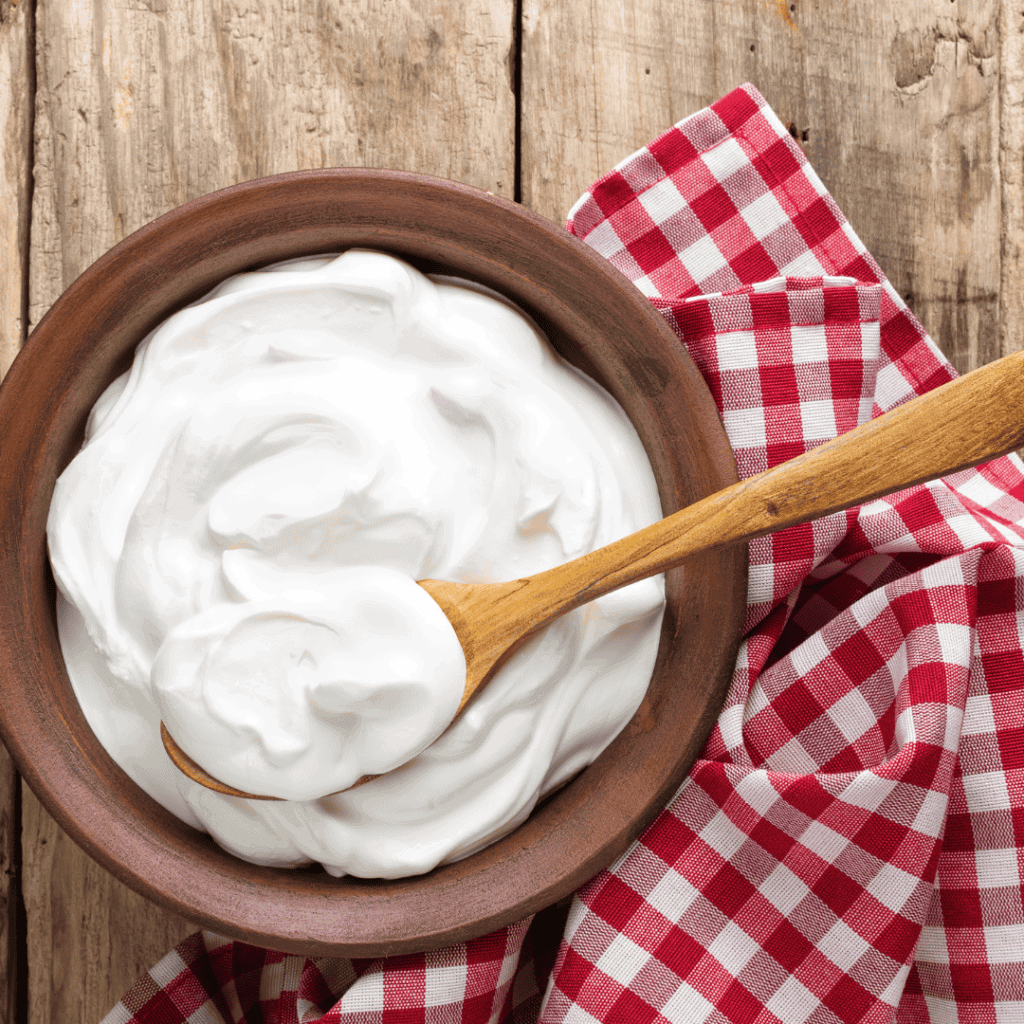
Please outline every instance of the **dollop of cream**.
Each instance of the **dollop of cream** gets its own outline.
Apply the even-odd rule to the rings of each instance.
[[[50,557],[59,590],[58,623],[65,662],[87,720],[114,759],[157,801],[246,861],[284,867],[319,861],[330,873],[391,878],[421,873],[474,852],[515,828],[543,796],[593,760],[625,725],[642,699],[656,658],[663,605],[662,579],[644,580],[562,617],[528,640],[451,726],[465,684],[465,658],[449,622],[416,580],[497,581],[527,576],[581,555],[657,520],[662,513],[650,464],[630,421],[606,392],[557,357],[535,325],[500,296],[462,281],[429,278],[385,253],[352,250],[342,255],[308,258],[237,276],[163,323],[138,348],[132,368],[109,387],[92,411],[83,448],[56,483],[48,526]],[[158,738],[162,718],[181,747],[214,776],[239,789],[280,797],[277,803],[226,797],[189,782],[169,761]],[[364,773],[382,777],[340,794]]]
[[[409,761],[441,734],[457,713],[466,678],[465,658],[457,637],[439,606],[407,576],[391,569],[340,569],[318,600],[262,600],[214,604],[172,628],[157,652],[150,677],[162,719],[183,750],[223,782],[241,790],[285,799],[313,800],[350,787],[364,775],[385,773]]]

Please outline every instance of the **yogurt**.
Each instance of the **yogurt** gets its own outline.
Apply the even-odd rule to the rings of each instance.
[[[463,652],[444,614],[415,580],[494,582],[533,574],[603,546],[662,517],[656,484],[643,448],[627,416],[604,390],[558,357],[532,321],[498,295],[464,281],[426,277],[391,255],[354,249],[342,255],[306,258],[234,277],[162,324],[140,344],[131,370],[106,389],[90,415],[84,446],[57,482],[47,523],[50,558],[57,583],[59,636],[72,684],[89,724],[116,762],[157,802],[246,861],[289,868],[318,861],[330,873],[397,879],[467,856],[516,828],[541,798],[591,762],[629,721],[646,691],[657,653],[664,600],[663,579],[643,580],[561,617],[524,643],[452,725],[466,679]],[[173,767],[158,737],[161,718],[181,747],[214,776],[237,788],[281,798],[260,802],[217,794],[193,783]],[[341,793],[364,773],[382,777]]]

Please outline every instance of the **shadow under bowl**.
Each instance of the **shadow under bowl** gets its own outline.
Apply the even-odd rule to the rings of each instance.
[[[80,447],[89,410],[107,385],[130,365],[135,346],[153,327],[230,275],[293,257],[363,246],[394,253],[427,272],[469,277],[503,294],[536,319],[558,352],[607,388],[628,413],[649,455],[666,515],[737,480],[734,459],[712,398],[694,365],[664,320],[628,280],[580,240],[518,205],[457,183],[402,172],[338,169],[292,173],[240,184],[178,207],[121,242],[78,277],[38,325],[0,388],[0,695],[0,732],[21,774],[60,826],[98,862],[146,898],[221,934],[283,951],[309,955],[379,956],[441,947],[489,932],[558,901],[617,858],[671,798],[705,742],[726,694],[736,653],[746,597],[746,546],[699,556],[666,576],[668,603],[657,661],[647,696],[630,723],[595,762],[540,807],[515,832],[469,858],[417,877],[391,881],[333,878],[321,870],[292,871],[254,866],[234,858],[152,801],[111,759],[90,730],[73,693],[61,654],[44,529],[55,480]]]

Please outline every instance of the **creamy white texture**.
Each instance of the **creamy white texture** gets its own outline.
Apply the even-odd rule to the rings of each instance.
[[[331,873],[400,878],[467,855],[517,827],[541,797],[594,759],[629,720],[646,691],[658,647],[663,601],[661,578],[639,582],[561,618],[528,640],[446,732],[463,690],[464,660],[453,629],[416,580],[498,581],[537,573],[639,529],[662,515],[653,474],[632,424],[608,394],[559,359],[523,314],[493,294],[446,279],[431,280],[391,256],[355,249],[341,256],[304,259],[233,278],[163,324],[139,346],[132,369],[108,388],[93,410],[82,450],[57,482],[47,525],[62,647],[75,691],[92,728],[116,761],[158,802],[247,861],[288,867],[319,860]],[[225,797],[190,782],[172,766],[158,739],[161,716],[181,746],[210,773],[237,788],[285,797],[278,803]],[[330,796],[365,773],[388,773],[354,790]]]
[[[395,569],[361,568],[337,569],[318,581],[318,599],[261,598],[215,603],[173,627],[158,650],[150,677],[162,720],[185,751],[221,781],[243,791],[296,800],[312,800],[350,787],[364,775],[384,773],[406,763],[440,735],[456,714],[465,684],[465,660],[459,642],[443,612],[424,590]]]

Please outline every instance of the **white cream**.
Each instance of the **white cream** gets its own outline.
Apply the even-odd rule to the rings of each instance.
[[[447,619],[415,580],[498,581],[537,573],[639,529],[662,515],[653,474],[632,424],[610,396],[557,357],[532,323],[497,295],[447,279],[432,280],[385,254],[353,250],[339,257],[313,257],[234,277],[160,326],[139,347],[132,369],[108,388],[92,412],[83,449],[57,482],[47,525],[62,647],[72,682],[89,723],[114,759],[157,801],[243,859],[293,867],[317,860],[333,874],[399,878],[466,856],[517,827],[541,797],[591,762],[621,730],[643,698],[657,653],[663,604],[662,580],[644,580],[561,618],[528,640],[449,729],[464,685],[465,659]],[[280,802],[224,797],[190,782],[171,765],[158,738],[161,717],[182,747],[211,774],[238,788],[282,797]],[[383,776],[339,795],[362,774]]]

